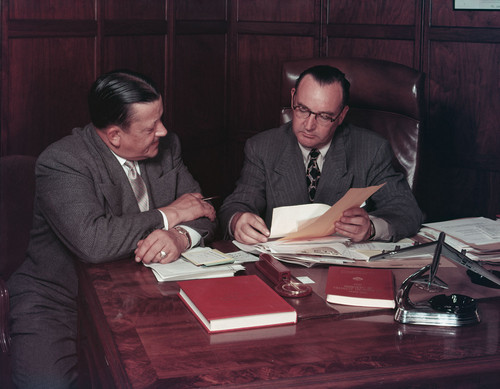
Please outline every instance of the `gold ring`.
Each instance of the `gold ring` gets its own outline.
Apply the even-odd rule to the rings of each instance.
[[[167,254],[166,252],[162,250],[162,251],[159,252],[160,258],[160,259],[164,259],[167,255]]]

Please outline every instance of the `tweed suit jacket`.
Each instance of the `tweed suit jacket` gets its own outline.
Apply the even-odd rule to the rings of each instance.
[[[422,221],[422,214],[404,176],[393,169],[392,162],[393,154],[388,142],[376,133],[350,125],[344,125],[337,128],[331,145],[325,157],[320,180],[315,197],[315,202],[333,205],[352,187],[364,187],[386,183],[368,200],[366,209],[370,214],[388,221],[393,240],[412,235],[418,231]],[[251,212],[261,216],[269,228],[272,221],[272,211],[276,207],[309,203],[303,158],[290,122],[280,127],[256,135],[248,140],[245,146],[245,159],[243,168],[234,192],[226,198],[219,212],[219,217],[226,234],[230,218],[237,212]]]
[[[69,303],[76,297],[78,284],[73,258],[92,263],[106,262],[131,257],[138,241],[156,229],[163,228],[163,220],[158,208],[169,204],[184,193],[200,192],[200,188],[181,160],[180,142],[175,134],[170,133],[160,141],[159,152],[157,157],[139,162],[142,176],[146,183],[150,200],[150,210],[145,212],[140,211],[126,174],[118,161],[98,135],[92,125],[75,129],[72,134],[49,146],[39,157],[36,168],[36,198],[34,206],[34,221],[26,259],[19,270],[8,281],[14,303],[18,294],[29,291]],[[215,224],[205,217],[191,222],[183,223],[198,231],[205,240],[213,238]]]

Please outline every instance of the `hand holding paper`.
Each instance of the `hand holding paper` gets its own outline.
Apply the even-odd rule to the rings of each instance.
[[[352,207],[343,212],[343,213],[339,220],[335,222],[335,233],[347,237],[353,242],[359,242],[368,240],[376,235],[375,227],[372,228],[372,224],[368,212],[362,207]]]
[[[354,207],[359,207],[384,184],[363,188],[352,188],[336,203],[325,212],[319,216],[314,217],[307,220],[302,219],[294,223],[289,220],[295,220],[295,213],[299,214],[295,207],[281,207],[284,208],[294,208],[292,212],[285,215],[288,219],[288,224],[298,228],[294,231],[290,231],[284,234],[283,240],[302,239],[321,237],[333,234],[335,231],[335,222],[339,220],[345,210]],[[307,204],[301,207],[317,206],[317,204]],[[275,222],[275,213],[273,213],[273,227]],[[271,230],[271,236],[277,236],[273,234],[273,228]],[[283,217],[282,212],[280,217]]]

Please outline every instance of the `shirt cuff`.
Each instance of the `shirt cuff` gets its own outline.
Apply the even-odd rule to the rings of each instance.
[[[231,228],[232,221],[235,216],[237,212],[231,216],[231,217],[228,223],[227,229],[227,233],[228,237],[232,240],[234,239],[234,234]]]
[[[369,217],[373,224],[375,229],[375,234],[373,238],[373,240],[377,240],[390,241],[392,238],[392,234],[390,230],[390,226],[388,222],[383,219],[373,216],[370,215]]]
[[[164,224],[163,230],[167,230],[169,229],[169,225],[168,220],[165,214],[160,210],[158,210],[162,216]]]
[[[201,240],[201,235],[197,231],[190,227],[183,225],[178,225],[181,226],[188,232],[191,239],[191,245],[188,249],[195,247],[196,247],[200,244]],[[169,225],[168,220],[165,214],[160,210],[158,210],[161,214],[164,222],[164,228],[163,226],[164,231],[169,229]]]
[[[188,233],[190,238],[191,238],[191,245],[188,249],[195,247],[196,247],[200,244],[201,240],[201,234],[192,228],[185,225],[179,225],[179,227],[183,227]]]

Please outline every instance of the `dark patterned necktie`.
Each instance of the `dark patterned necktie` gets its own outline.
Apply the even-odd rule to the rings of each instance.
[[[310,201],[313,202],[321,173],[317,161],[317,159],[320,153],[317,149],[312,149],[309,154],[310,158],[307,168],[306,175],[306,179]]]
[[[134,193],[141,211],[142,212],[149,210],[149,202],[146,185],[140,175],[138,174],[133,162],[127,161],[123,164],[128,168],[128,178],[131,184]]]

